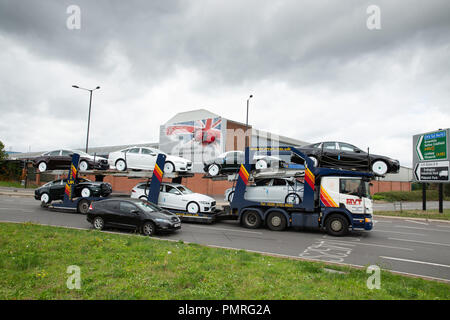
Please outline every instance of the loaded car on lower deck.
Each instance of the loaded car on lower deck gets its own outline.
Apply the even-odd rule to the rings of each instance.
[[[78,178],[76,182],[73,186],[74,198],[79,197],[87,198],[88,197],[106,197],[110,195],[112,191],[111,184],[103,182],[95,182],[82,178]],[[59,179],[47,183],[40,187],[35,190],[35,199],[48,204],[53,201],[58,200],[63,200],[65,192],[65,186],[67,182],[67,179]]]
[[[158,199],[158,205],[161,207],[174,210],[186,211],[191,214],[202,213],[214,213],[216,208],[216,203],[215,199],[206,195],[198,193],[195,193],[183,185],[176,183],[169,183],[163,182],[160,187],[160,191]],[[150,187],[149,183],[143,182],[138,184],[132,189],[131,198],[136,198],[146,200]]]

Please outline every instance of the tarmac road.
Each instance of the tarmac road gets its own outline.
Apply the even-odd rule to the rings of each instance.
[[[428,222],[415,220],[387,218],[376,218],[373,230],[353,232],[345,237],[331,237],[320,231],[297,231],[292,229],[287,231],[277,232],[266,229],[247,229],[240,227],[237,221],[225,221],[210,225],[183,223],[181,230],[171,234],[156,236],[161,239],[179,240],[201,244],[256,251],[260,252],[361,266],[375,265],[394,271],[435,278],[450,282],[450,223],[440,222]],[[81,214],[53,211],[41,208],[39,202],[30,197],[20,197],[0,195],[0,221],[23,222],[29,221],[42,224],[90,229],[91,226]]]

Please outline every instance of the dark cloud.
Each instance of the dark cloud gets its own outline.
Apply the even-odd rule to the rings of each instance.
[[[448,106],[450,83],[450,4],[449,0],[411,1],[374,0],[325,1],[309,0],[264,1],[260,0],[237,1],[154,1],[0,0],[0,110],[2,114],[0,134],[16,145],[56,146],[62,144],[79,147],[85,138],[64,129],[75,125],[80,132],[84,131],[87,112],[88,94],[71,88],[72,83],[90,87],[101,85],[103,89],[94,96],[96,125],[92,128],[93,140],[100,144],[110,145],[133,142],[152,142],[158,139],[158,126],[175,113],[206,105],[215,106],[211,111],[237,120],[241,119],[242,103],[237,97],[255,93],[254,101],[260,113],[251,116],[256,127],[304,140],[317,141],[327,137],[339,136],[343,139],[352,139],[356,131],[367,130],[368,141],[388,151],[396,149],[381,143],[387,137],[400,135],[407,142],[412,130],[427,131],[431,126],[420,120],[424,111],[430,110],[437,120],[445,122],[449,115]],[[374,4],[381,8],[381,30],[371,31],[366,28],[367,7]],[[81,30],[70,30],[66,28],[67,7],[74,4],[81,7]],[[318,126],[311,123],[297,124],[305,119],[304,111],[312,118],[324,119],[326,126]],[[346,128],[342,127],[349,114],[364,115]],[[382,136],[375,131],[375,123],[384,127]],[[170,115],[154,111],[170,108]],[[51,135],[51,126],[63,134]],[[358,137],[356,143],[362,146],[367,143]],[[392,129],[397,122],[403,133]],[[406,113],[410,126],[402,123]],[[46,127],[34,127],[40,120]],[[280,113],[289,113],[289,120]],[[21,133],[12,134],[16,127]]]
[[[111,43],[116,43],[129,59],[136,75],[155,79],[167,77],[176,65],[187,65],[207,75],[208,80],[229,85],[269,78],[306,83],[338,80],[340,74],[356,58],[366,55],[389,55],[400,47],[413,48],[417,45],[438,46],[450,41],[450,2],[445,0],[419,1],[348,1],[336,3],[327,1],[253,1],[196,1],[192,2],[170,1],[3,1],[0,8],[0,26],[2,31],[19,38],[36,53],[102,72],[109,72],[102,62]],[[82,30],[67,30],[66,25],[66,7],[75,3],[81,7]],[[366,28],[367,8],[372,3],[381,7],[382,30],[370,31]]]

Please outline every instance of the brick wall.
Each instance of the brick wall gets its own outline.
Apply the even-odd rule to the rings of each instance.
[[[194,175],[194,177],[182,179],[182,184],[195,192],[211,195],[223,195],[226,189],[233,186],[233,182],[226,181],[214,181],[211,179],[207,179],[203,178],[203,174],[198,173]],[[147,179],[129,179],[125,177],[105,176],[104,181],[111,184],[114,192],[125,193],[130,193],[132,188],[138,183],[147,181]],[[411,191],[411,182],[380,181],[376,181],[372,181],[371,194],[379,192],[398,191]],[[91,181],[95,181],[95,176],[91,175],[83,176]],[[39,174],[36,174],[36,184],[40,185],[39,180]],[[162,179],[166,182],[171,182],[171,179]],[[61,177],[55,176],[54,180]]]
[[[371,194],[377,193],[379,192],[400,191],[411,191],[411,182],[386,181],[372,181],[373,186],[371,188]]]

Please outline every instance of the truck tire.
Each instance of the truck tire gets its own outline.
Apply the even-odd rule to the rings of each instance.
[[[84,200],[84,199],[79,201],[77,208],[78,213],[85,214],[87,214],[89,211],[90,202],[88,200]]]
[[[347,234],[348,233],[349,223],[347,219],[343,215],[339,214],[332,214],[331,216],[326,219],[326,229],[327,233],[333,236],[343,236]]]
[[[275,211],[270,213],[269,214],[266,220],[266,223],[269,229],[275,231],[282,231],[286,229],[287,223],[285,216],[280,212]]]
[[[256,229],[260,227],[262,223],[262,220],[258,212],[253,210],[247,210],[249,211],[245,211],[242,217],[241,221],[242,225],[246,228],[252,229]]]

